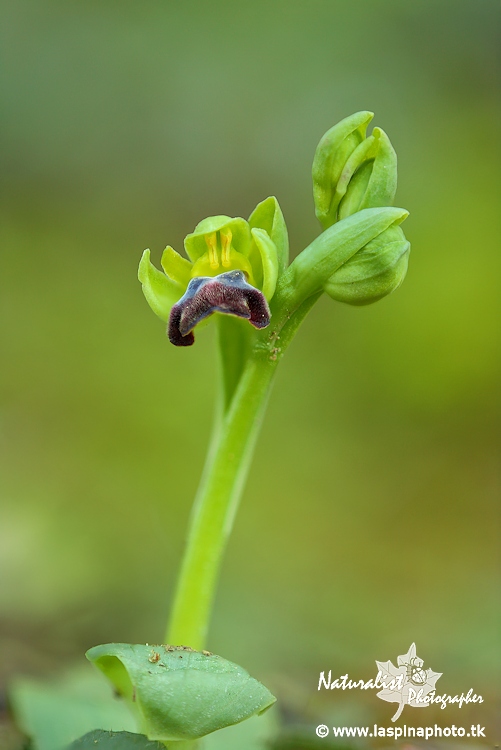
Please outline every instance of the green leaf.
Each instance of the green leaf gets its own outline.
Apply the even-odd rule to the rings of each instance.
[[[288,264],[289,250],[288,232],[282,212],[278,202],[274,196],[271,196],[266,199],[257,205],[249,218],[249,224],[252,229],[259,228],[265,230],[277,248],[278,268],[279,275],[285,270]]]
[[[327,229],[296,257],[283,278],[283,287],[291,297],[290,304],[296,307],[310,296],[322,290],[336,271],[369,242],[377,237],[391,226],[400,224],[409,215],[407,211],[400,208],[385,207],[366,209],[358,212]]]
[[[87,653],[87,658],[103,671],[123,696],[136,706],[143,721],[143,729],[150,739],[169,741],[197,739],[216,730],[242,721],[269,708],[276,700],[266,687],[251,677],[243,668],[216,655],[194,651],[186,647],[134,645],[128,644],[107,644],[92,648]]]
[[[135,734],[128,732],[114,732],[99,730],[94,730],[71,743],[65,750],[165,750],[165,745],[149,740],[145,735]]]
[[[126,703],[113,696],[112,691],[94,671],[85,664],[56,681],[44,682],[30,678],[18,677],[9,690],[10,701],[16,722],[20,729],[32,739],[34,750],[62,750],[70,742],[97,727],[107,730],[125,730],[134,731],[139,728]]]
[[[141,259],[138,271],[138,278],[142,285],[144,295],[150,307],[157,316],[166,322],[169,317],[171,307],[177,302],[184,292],[184,288],[169,278],[152,264],[150,260],[150,250],[146,248]]]

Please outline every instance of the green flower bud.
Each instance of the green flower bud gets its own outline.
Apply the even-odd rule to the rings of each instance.
[[[312,170],[314,199],[316,215],[324,230],[337,221],[337,206],[339,202],[335,198],[336,187],[348,159],[356,148],[364,141],[367,127],[375,114],[367,111],[361,111],[342,120],[325,133],[318,145],[315,153]]]
[[[264,685],[253,678],[241,667],[207,651],[198,652],[186,647],[134,645],[128,644],[107,644],[91,648],[86,655],[110,680],[120,695],[137,709],[143,726],[143,730],[150,740],[169,742],[197,739],[217,730],[236,724],[268,709],[276,700]]]
[[[335,300],[354,305],[364,305],[375,302],[395,290],[402,282],[406,274],[410,249],[410,244],[406,239],[403,232],[399,226],[391,226],[369,242],[336,271],[327,282],[324,287],[325,292]]]
[[[338,221],[362,209],[392,205],[397,187],[397,159],[396,154],[386,134],[379,128],[374,128],[372,135],[361,140],[352,150],[348,152],[346,136],[340,143],[340,135],[327,139],[330,133],[345,123],[344,130],[358,122],[361,116],[369,113],[358,113],[357,120],[355,115],[344,120],[328,132],[321,141],[315,156],[313,170],[314,194],[317,216],[324,229]],[[352,145],[354,134],[360,137],[361,131],[359,129],[350,135]],[[339,170],[339,161],[345,157],[345,161]],[[337,164],[336,170],[332,169],[331,162]],[[364,134],[368,121],[365,121]]]
[[[298,305],[311,296],[326,289],[334,275],[372,241],[377,239],[391,227],[397,227],[409,214],[402,208],[382,207],[361,210],[327,229],[296,257],[283,278],[283,287],[288,289],[291,296],[290,304]]]

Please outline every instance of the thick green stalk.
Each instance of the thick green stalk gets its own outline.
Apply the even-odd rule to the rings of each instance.
[[[192,513],[188,539],[166,639],[167,643],[188,645],[198,650],[204,648],[210,614],[222,556],[233,522],[252,456],[254,445],[264,412],[277,361],[264,352],[249,357],[230,405],[219,425],[216,445],[210,450]]]

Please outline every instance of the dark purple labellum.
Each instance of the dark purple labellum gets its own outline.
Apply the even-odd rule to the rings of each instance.
[[[270,312],[266,299],[262,292],[246,282],[244,273],[239,270],[234,270],[212,277],[196,277],[191,280],[184,295],[172,308],[169,319],[168,336],[171,343],[177,346],[191,346],[194,342],[193,328],[201,321],[215,312],[230,314],[247,319],[255,327],[259,329],[268,326],[270,322]]]

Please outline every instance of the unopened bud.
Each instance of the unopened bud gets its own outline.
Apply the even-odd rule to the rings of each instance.
[[[337,221],[337,208],[339,201],[335,195],[338,182],[341,177],[347,161],[356,148],[364,141],[367,127],[374,115],[367,111],[362,111],[345,118],[327,131],[318,144],[315,154],[312,168],[313,188],[316,215],[324,230]]]
[[[406,274],[410,249],[410,243],[406,240],[402,229],[394,224],[369,242],[337,270],[326,283],[324,287],[325,292],[335,300],[354,305],[365,305],[377,301],[395,290],[402,282]]]
[[[397,159],[396,154],[386,134],[379,128],[374,128],[372,135],[365,137],[365,131],[370,118],[366,118],[369,113],[362,112],[347,118],[333,128],[322,138],[316,152],[313,167],[313,179],[316,214],[324,229],[360,210],[393,205],[397,184]],[[353,130],[354,126],[366,115],[362,125]]]
[[[284,280],[293,290],[295,300],[298,305],[310,296],[323,290],[327,292],[327,287],[338,282],[338,272],[353,262],[353,277],[340,276],[343,284],[349,279],[353,283],[368,279],[372,275],[380,273],[389,261],[378,261],[378,254],[386,250],[386,245],[395,241],[402,242],[402,234],[387,234],[389,229],[398,227],[409,214],[405,209],[391,207],[382,207],[361,210],[332,226],[325,231],[297,256],[289,268]],[[358,265],[354,258],[365,251]],[[402,251],[401,247],[391,249],[398,252]],[[360,298],[364,297],[365,293],[360,293]]]

